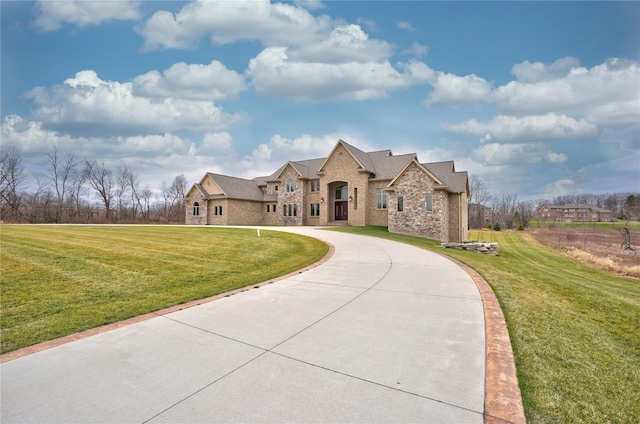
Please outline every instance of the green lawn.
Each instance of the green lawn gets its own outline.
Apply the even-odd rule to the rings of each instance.
[[[286,233],[262,230],[260,239],[254,229],[227,229],[211,227],[157,226],[53,226],[1,225],[0,230],[0,321],[2,353],[102,325],[264,281],[299,269],[320,259],[329,250],[325,244],[314,239]]]
[[[640,280],[612,276],[570,258],[557,251],[543,247],[524,232],[471,232],[469,238],[499,242],[501,255],[495,257],[457,250],[441,248],[439,242],[413,237],[391,234],[382,227],[347,227],[339,230],[397,240],[424,247],[454,257],[478,271],[492,287],[500,302],[506,318],[514,351],[518,376],[528,423],[632,423],[640,420],[640,309]]]

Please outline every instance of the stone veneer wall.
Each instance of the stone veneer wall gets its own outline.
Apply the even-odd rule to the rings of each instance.
[[[396,181],[393,187],[394,191],[389,194],[389,213],[388,226],[390,232],[406,234],[429,238],[448,242],[448,227],[449,221],[448,216],[449,210],[447,193],[443,190],[434,190],[434,181],[416,165],[412,164],[407,169],[403,175]],[[431,212],[426,211],[425,204],[425,194],[433,194],[433,207]],[[398,196],[403,196],[403,211],[397,211],[397,202]]]
[[[186,199],[186,216],[185,223],[189,225],[202,225],[207,224],[207,201],[203,199],[202,195],[198,190],[194,190],[192,196]],[[193,216],[193,206],[195,202],[199,202],[199,216]]]
[[[298,172],[289,165],[281,174],[279,186],[277,208],[277,225],[303,225],[304,221],[304,200],[305,182],[299,178]],[[297,216],[285,216],[283,213],[283,207],[288,204],[297,205]],[[293,178],[295,186],[293,192],[286,192],[286,183],[289,178]]]

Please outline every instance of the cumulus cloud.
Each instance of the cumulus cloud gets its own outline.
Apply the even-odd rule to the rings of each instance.
[[[167,98],[155,101],[133,95],[133,84],[101,80],[93,70],[77,72],[74,78],[66,79],[63,84],[48,88],[40,87],[31,90],[26,96],[32,99],[32,115],[46,127],[83,135],[159,133],[180,131],[209,132],[228,128],[242,119],[241,115],[230,115],[217,106],[213,102]]]
[[[138,20],[141,16],[139,9],[140,1],[98,1],[76,0],[68,0],[46,1],[42,0],[37,3],[36,9],[36,18],[34,23],[36,27],[45,32],[55,31],[67,23],[83,27],[89,25],[96,25],[105,21],[116,20]]]
[[[345,25],[336,27],[327,38],[319,42],[310,44],[302,47],[288,49],[288,55],[291,60],[303,62],[315,63],[335,64],[357,62],[361,63],[372,62],[378,62],[386,60],[392,53],[392,49],[386,41],[369,39],[368,35],[362,30],[360,25]]]
[[[322,0],[294,0],[294,3],[299,6],[311,10],[315,10],[327,8],[326,7]]]
[[[519,64],[514,65],[511,72],[516,76],[517,80],[523,83],[533,83],[552,80],[564,77],[568,75],[572,69],[579,67],[579,62],[577,58],[571,57],[566,57],[549,64],[545,64],[541,62],[533,62],[525,61]]]
[[[246,89],[244,77],[236,72],[228,69],[218,61],[214,60],[209,65],[177,63],[161,73],[156,70],[134,77],[132,91],[133,95],[144,97],[161,98],[165,97],[198,100],[231,100],[237,98],[240,92]]]
[[[502,113],[513,115],[533,115],[547,113],[553,113],[573,115],[578,114],[584,115],[590,122],[604,125],[611,124],[634,124],[640,122],[640,67],[637,62],[619,59],[611,59],[590,69],[577,67],[574,59],[569,58],[557,62],[547,67],[541,64],[520,64],[515,72],[519,79],[497,88],[493,93],[492,100],[496,102]]]
[[[444,126],[449,130],[458,133],[480,137],[483,142],[492,141],[534,141],[597,137],[598,130],[597,126],[588,122],[583,119],[579,120],[566,116],[549,113],[544,115],[518,117],[502,115],[497,116],[487,122],[480,122],[474,119],[457,124]]]
[[[553,163],[557,164],[566,162],[569,158],[564,154],[550,151],[544,143],[505,144],[493,143],[489,143],[481,146],[473,152],[473,158],[478,161],[487,166],[502,165],[514,165],[526,163]]]
[[[369,100],[387,97],[390,91],[401,88],[405,88],[424,79],[429,68],[413,62],[401,65],[405,72],[399,72],[388,61],[374,62],[331,64],[315,62],[297,62],[290,59],[287,48],[267,48],[250,61],[247,73],[258,92],[270,96],[292,98],[305,101],[313,101],[333,99]]]
[[[445,106],[455,106],[464,104],[484,102],[488,101],[491,93],[492,84],[484,79],[473,74],[461,77],[456,75],[438,72],[437,77],[432,83],[433,90],[425,101],[425,105],[430,107]]]
[[[224,44],[239,40],[258,40],[267,46],[296,44],[305,45],[313,41],[321,40],[331,27],[331,20],[326,16],[314,17],[304,8],[284,3],[271,3],[266,0],[211,2],[203,0],[187,4],[176,14],[166,11],[158,11],[136,29],[144,39],[144,50],[150,50],[161,48],[177,48],[181,49],[194,47],[204,35],[210,34],[212,42],[219,44]]]

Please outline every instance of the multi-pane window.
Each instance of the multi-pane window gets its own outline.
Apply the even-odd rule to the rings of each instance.
[[[310,181],[310,191],[313,192],[319,192],[320,190],[320,182],[318,181]]]
[[[387,209],[387,192],[382,190],[383,189],[377,189],[377,208],[380,209]]]
[[[193,215],[195,216],[199,216],[199,203],[197,202],[195,202],[193,206]]]
[[[320,204],[318,203],[311,203],[310,206],[310,212],[312,217],[319,217],[320,215]]]
[[[293,179],[292,178],[288,178],[286,182],[286,192],[294,192],[295,188],[295,184]]]
[[[425,195],[425,205],[426,211],[431,212],[433,211],[433,203],[432,194],[429,194]]]
[[[217,215],[222,215],[223,207],[221,206],[215,206],[214,209],[214,215],[219,216]]]
[[[398,196],[397,201],[397,211],[402,212],[403,210],[403,196]]]
[[[335,196],[336,200],[346,200],[348,196],[348,188],[346,185],[342,185],[344,186],[337,187],[335,192]]]
[[[292,217],[290,216],[296,217],[297,215],[297,204],[286,204],[284,205],[283,206],[283,216],[287,216]]]

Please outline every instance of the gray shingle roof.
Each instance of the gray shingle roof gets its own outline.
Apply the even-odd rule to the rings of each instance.
[[[303,179],[318,179],[318,172],[327,159],[326,157],[313,159],[287,162],[271,175],[258,177],[250,180],[211,173],[207,173],[220,187],[227,197],[231,198],[261,201],[268,201],[277,200],[277,195],[266,195],[260,187],[266,186],[267,182],[278,180],[279,176],[286,166],[290,165],[294,167]],[[416,153],[394,156],[389,149],[367,153],[341,140],[340,141],[363,167],[363,171],[371,172],[371,177],[380,180],[393,180],[412,160],[417,159]],[[454,161],[420,164],[439,179],[448,190],[459,193],[467,191],[468,183],[467,172],[455,172]],[[202,191],[202,187],[197,188]]]

